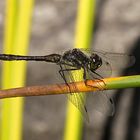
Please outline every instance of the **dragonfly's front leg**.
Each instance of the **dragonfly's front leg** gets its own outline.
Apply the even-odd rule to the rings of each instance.
[[[97,73],[95,71],[94,72],[92,71],[92,73],[94,73],[96,75],[99,76],[100,78],[93,77],[93,75],[92,76],[93,78],[102,81],[104,83],[104,85],[106,85],[106,83],[104,82],[104,80],[102,80],[103,78],[102,76]],[[101,78],[101,79],[100,79]]]
[[[89,85],[87,81],[89,79],[87,78],[87,72],[89,74],[92,76],[92,79],[96,79],[96,80],[99,80],[102,81],[104,83],[104,85],[106,85],[105,82],[102,79],[103,77],[97,73],[92,71],[92,73],[93,73],[99,77],[100,77],[100,78],[97,78],[95,77],[89,72],[90,71],[89,69],[85,69],[85,68],[82,69],[84,70],[84,73],[83,73],[83,79],[84,79],[85,83],[86,86],[95,87],[95,88],[99,88],[99,86]],[[101,78],[101,79],[100,79]],[[101,85],[100,86],[101,86]]]
[[[69,85],[66,79],[65,74],[64,72],[67,71],[67,72],[77,70],[79,70],[79,68],[74,68],[64,69],[61,64],[60,67],[59,73],[62,78],[67,86],[69,87],[69,91],[71,92],[70,86]]]

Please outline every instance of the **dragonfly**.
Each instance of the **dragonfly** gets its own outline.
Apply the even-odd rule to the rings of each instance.
[[[100,51],[94,51],[91,53],[81,49],[73,48],[75,49],[68,50],[61,54],[54,53],[52,54],[41,56],[28,56],[8,54],[0,54],[0,60],[7,61],[18,61],[22,60],[27,61],[42,61],[50,63],[54,63],[60,67],[59,73],[62,78],[64,81],[68,86],[69,88],[68,82],[71,81],[71,82],[76,81],[71,73],[71,71],[83,70],[83,79],[84,80],[86,85],[88,86],[86,82],[89,77],[91,77],[91,79],[102,79],[103,77],[107,77],[111,75],[113,69],[114,69],[118,69],[118,67],[123,67],[125,61],[121,61],[126,59],[128,60],[130,65],[134,64],[135,60],[134,56],[118,53],[111,53]],[[89,120],[87,108],[85,104],[84,97],[83,95],[76,93],[71,93],[67,95],[69,100],[73,103],[86,118],[86,120]],[[104,93],[102,94],[97,94],[100,95],[98,99],[102,101],[100,102],[103,103],[105,99],[106,101],[106,106],[104,103],[103,108],[104,108],[108,110],[109,114],[110,115],[114,114],[114,104],[112,99],[107,96],[108,95]],[[68,77],[70,78],[66,78],[66,74],[70,75]],[[115,63],[114,67],[110,64],[112,64]],[[117,68],[116,68],[116,66],[117,64]]]

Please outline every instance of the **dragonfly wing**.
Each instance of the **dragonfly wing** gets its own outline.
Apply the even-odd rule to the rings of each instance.
[[[79,110],[86,120],[87,121],[89,122],[89,118],[87,110],[87,105],[88,107],[90,103],[93,103],[89,106],[93,106],[94,109],[104,114],[107,113],[108,115],[112,115],[114,111],[114,106],[113,102],[110,102],[110,100],[107,95],[103,92],[102,93],[100,92],[101,93],[96,93],[88,94],[88,96],[93,96],[89,99],[91,100],[92,99],[94,100],[90,101],[86,104],[86,98],[84,93],[73,93],[67,94],[67,97],[70,102]],[[65,76],[67,73],[67,80],[68,82],[72,82],[77,81],[75,77],[72,75],[71,71],[65,71]],[[67,66],[66,65],[64,69],[71,69]],[[75,84],[73,88],[77,88]],[[78,75],[79,74],[76,74],[76,78]]]
[[[124,53],[118,53],[106,52],[102,50],[97,50],[97,49],[92,51],[88,49],[85,49],[81,48],[80,50],[89,56],[93,53],[95,53],[99,55],[105,63],[103,65],[105,64],[106,65],[108,64],[106,63],[109,63],[111,67],[111,70],[115,71],[116,70],[122,69],[128,67],[129,67],[135,64],[135,56],[126,54]],[[106,71],[107,66],[106,66],[102,66],[106,68],[102,71]]]
[[[81,113],[84,117],[84,119],[87,119],[85,120],[89,122],[89,118],[86,105],[85,104],[85,100],[84,93],[70,93],[72,94],[68,94],[67,96],[69,100]]]
[[[96,51],[94,52],[96,53],[103,59],[110,64],[113,71],[116,70],[122,69],[126,67],[130,67],[130,66],[134,65],[135,61],[135,57],[133,55],[129,55],[121,53],[116,53],[106,52],[100,51],[102,52]]]
[[[92,103],[92,105],[90,105],[90,106],[94,106],[94,109],[104,114],[106,113],[107,114],[110,116],[112,116],[114,114],[115,110],[114,102],[112,98],[109,97],[107,93],[109,91],[100,91],[96,92],[90,93],[88,95],[88,99],[92,99],[92,101],[87,101],[88,104]],[[102,78],[100,76],[95,74],[95,73],[90,72],[89,75],[92,79],[98,79],[98,80]],[[102,84],[100,84],[100,81],[98,86],[101,88],[102,88]],[[88,107],[89,107],[89,105],[87,105]]]
[[[94,110],[101,112],[102,114],[106,114],[108,116],[113,116],[115,112],[115,107],[113,99],[106,94],[108,94],[107,91],[102,91],[95,93],[96,92],[92,93],[89,93],[88,96],[87,102],[91,109]]]
[[[87,110],[85,103],[86,102],[85,99],[85,94],[83,93],[69,93],[71,94],[67,94],[67,97],[70,102],[79,110],[86,120],[87,121],[89,122],[89,118]],[[75,82],[79,79],[82,79],[79,77],[81,77],[78,73],[74,75],[76,75],[75,77],[72,73],[72,70],[69,69],[72,69],[68,66],[64,65],[64,69],[66,70],[65,73],[67,82]],[[76,85],[72,85],[74,86],[71,88],[76,88],[77,91],[79,89],[77,89]],[[77,70],[74,72],[78,71],[80,70]]]

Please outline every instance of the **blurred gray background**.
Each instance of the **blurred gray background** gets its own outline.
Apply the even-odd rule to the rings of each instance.
[[[128,53],[134,53],[139,60],[140,38],[140,1],[136,0],[97,0],[97,7],[95,28],[93,32],[94,36],[92,44],[92,47],[111,52]],[[73,47],[75,26],[77,9],[77,0],[39,0],[35,2],[33,14],[29,55],[44,55],[58,52],[62,52]],[[116,105],[116,112],[114,117],[108,117],[98,113],[96,114],[91,112],[93,118],[90,124],[85,124],[83,135],[83,140],[94,140],[92,139],[101,140],[139,140],[140,138],[140,113],[139,109],[140,105],[140,95],[138,95],[139,89],[126,90],[116,91],[112,91]],[[64,126],[66,114],[66,106],[67,101],[63,94],[58,96],[29,97],[25,99],[25,104],[23,136],[23,140],[61,140],[63,137]],[[58,73],[58,67],[54,65],[38,62],[28,63],[27,74],[27,86],[40,85],[63,82]],[[0,3],[0,30],[1,28],[0,37],[0,46],[3,45],[3,32],[5,13],[4,15],[5,2],[1,0]],[[138,63],[137,62],[132,71],[128,69],[121,71],[116,72],[122,75],[135,74],[139,73]]]

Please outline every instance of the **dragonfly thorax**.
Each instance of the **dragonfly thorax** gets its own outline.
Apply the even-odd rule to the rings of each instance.
[[[88,56],[83,53],[80,49],[74,49],[72,50],[67,51],[63,54],[62,59],[62,63],[65,62],[65,64],[68,64],[79,69],[84,67],[88,67],[86,66],[88,65],[90,60]]]
[[[92,71],[93,71],[97,70],[102,64],[102,60],[101,57],[94,53],[92,53],[90,57],[90,68],[88,68]]]

